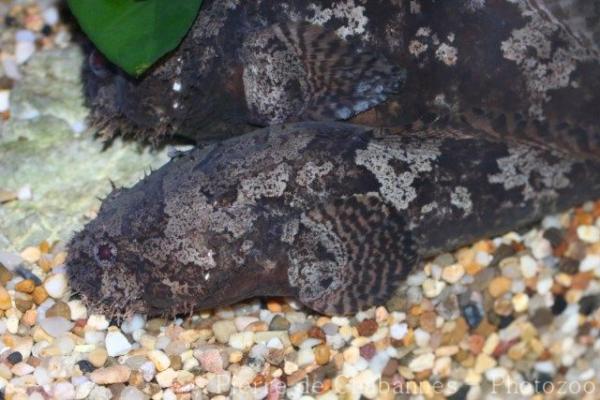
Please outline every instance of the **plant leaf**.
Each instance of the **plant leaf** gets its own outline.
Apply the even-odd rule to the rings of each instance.
[[[68,0],[69,5],[84,31],[104,55],[111,61],[119,66],[129,74],[138,76],[142,73],[161,57],[179,44],[195,20],[203,0]]]

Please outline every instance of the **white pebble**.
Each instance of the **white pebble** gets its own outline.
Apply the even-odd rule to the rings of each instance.
[[[107,333],[105,340],[105,344],[108,355],[112,357],[127,354],[131,350],[132,346],[125,336],[118,330],[114,330]]]
[[[0,112],[4,112],[9,110],[10,106],[10,91],[8,90],[0,90]]]
[[[38,366],[33,373],[33,375],[37,384],[41,386],[44,385],[49,384],[52,380],[52,379],[49,375],[47,370],[41,366]]]
[[[135,387],[133,386],[126,386],[122,391],[120,395],[120,399],[125,400],[145,400],[148,398],[145,394]],[[163,396],[163,399],[165,399],[165,396]]]
[[[548,277],[538,280],[536,287],[538,293],[542,295],[549,293],[552,287],[553,283],[553,281],[551,277]]]
[[[27,41],[16,42],[15,51],[15,57],[17,64],[22,64],[26,62],[35,52],[35,43]]]
[[[577,229],[577,233],[579,238],[583,241],[589,243],[594,243],[600,241],[600,228],[592,225],[580,225]]]
[[[408,331],[408,327],[406,323],[399,323],[401,324],[396,323],[391,326],[390,331],[390,335],[393,339],[398,340],[399,340],[403,339],[406,335]]]
[[[143,378],[146,382],[150,382],[154,377],[156,374],[156,369],[154,365],[151,361],[148,361],[143,364],[139,367],[139,371],[141,372]]]
[[[253,345],[254,341],[254,332],[239,332],[231,335],[228,342],[230,346],[236,349],[241,350],[248,349]]]
[[[446,283],[442,281],[430,279],[426,279],[423,283],[422,287],[425,295],[430,298],[433,298],[438,296],[446,286]]]
[[[167,369],[170,365],[170,360],[168,356],[163,352],[159,350],[153,350],[148,353],[148,357],[153,363],[156,369],[161,372]]]
[[[100,331],[105,330],[109,327],[109,322],[104,315],[94,314],[92,314],[88,319],[87,323],[87,327],[91,328],[92,329]]]
[[[593,254],[589,254],[580,262],[579,269],[581,272],[596,271],[600,270],[600,256],[598,255]]]
[[[236,328],[238,331],[242,331],[250,324],[258,321],[258,318],[250,316],[239,316],[234,319],[234,323]]]
[[[17,192],[17,196],[20,201],[28,201],[32,199],[33,198],[32,191],[31,187],[28,185],[23,185],[25,186],[20,187]]]
[[[434,365],[435,357],[433,353],[426,353],[415,358],[409,363],[409,367],[412,371],[417,372],[421,372],[430,369],[432,369]]]
[[[17,376],[21,376],[28,375],[34,372],[35,368],[32,366],[24,362],[19,362],[12,367],[11,370],[12,373]]]
[[[70,331],[74,325],[71,321],[69,321],[63,317],[50,317],[44,319],[40,321],[40,325],[43,330],[51,336],[56,337],[54,338],[61,336]]]
[[[66,274],[63,273],[59,273],[49,276],[44,283],[44,287],[48,294],[50,296],[56,299],[60,299],[66,293],[68,285]]]
[[[21,79],[21,75],[19,69],[19,67],[16,62],[14,58],[10,57],[3,57],[2,60],[2,65],[5,75],[9,78],[15,80],[19,80]]]
[[[315,357],[313,352],[311,348],[306,348],[300,350],[297,355],[297,364],[300,366],[304,366],[312,364],[315,360]]]
[[[71,320],[87,319],[87,309],[81,300],[72,300],[67,303],[69,307],[71,316]]]
[[[31,31],[26,29],[21,29],[23,30],[18,30],[15,34],[15,40],[18,42],[35,42],[36,36],[35,38],[35,34]]]
[[[160,387],[165,388],[172,386],[174,380],[175,380],[177,376],[177,372],[172,369],[173,368],[169,368],[161,372],[156,375],[156,380]]]
[[[92,391],[96,386],[94,382],[88,381],[76,386],[75,395],[76,400],[77,399],[87,399],[92,397],[90,396],[89,396]]]
[[[76,393],[75,388],[72,383],[64,381],[55,383],[52,392],[54,398],[59,399],[74,399]]]
[[[284,348],[284,346],[280,339],[276,337],[273,337],[268,341],[266,347],[272,349],[280,349],[280,350]]]
[[[145,325],[145,318],[140,314],[135,313],[132,317],[125,320],[121,326],[122,331],[127,334],[130,334],[140,329],[143,329]]]
[[[59,15],[58,11],[56,7],[49,7],[42,12],[42,17],[47,25],[53,26],[54,25],[58,23],[59,19]]]
[[[535,277],[538,272],[538,265],[536,260],[532,257],[528,255],[520,257],[520,269],[523,277],[527,278],[531,278]]]

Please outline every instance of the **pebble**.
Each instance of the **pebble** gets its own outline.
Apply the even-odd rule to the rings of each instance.
[[[20,254],[23,260],[27,262],[32,264],[37,262],[40,258],[41,256],[41,252],[39,248],[37,247],[30,246],[23,250]]]
[[[395,323],[397,324],[393,324],[390,328],[390,335],[393,339],[398,340],[399,340],[403,339],[406,335],[408,331],[408,327],[406,323]]]
[[[171,362],[168,356],[163,352],[159,350],[153,350],[148,353],[148,357],[153,363],[157,371],[161,372],[165,370],[171,366]]]
[[[322,344],[324,345],[319,345],[314,348],[314,354],[316,363],[320,365],[324,365],[328,363],[329,361],[330,356],[331,352],[330,351],[329,346]]]
[[[40,321],[40,327],[48,334],[56,338],[63,335],[68,332],[73,328],[74,324],[70,321],[62,317],[50,317],[44,319]]]
[[[7,112],[10,108],[10,92],[11,91],[2,89],[1,91],[0,89],[0,113]]]
[[[104,315],[103,315],[94,314],[90,315],[87,321],[87,327],[94,330],[102,331],[107,329],[109,325],[109,322]]]
[[[105,344],[107,352],[109,356],[113,357],[126,354],[131,350],[132,346],[126,337],[120,331],[116,330],[112,330],[107,333],[105,340]]]
[[[520,267],[521,273],[523,277],[528,279],[536,276],[538,272],[538,265],[536,260],[532,257],[528,255],[520,257]]]
[[[214,335],[218,342],[223,343],[227,343],[229,340],[232,334],[236,333],[238,330],[234,322],[230,320],[222,320],[214,323],[212,328]]]
[[[365,337],[369,337],[373,335],[378,329],[378,325],[376,321],[372,319],[366,319],[364,320],[358,324],[357,329],[359,335]]]
[[[222,394],[228,392],[231,386],[231,374],[228,372],[224,372],[222,373],[213,375],[208,381],[206,388],[209,393],[216,394]]]
[[[514,295],[512,299],[512,303],[513,307],[516,312],[523,312],[527,310],[528,308],[529,301],[529,297],[524,293],[518,293]]]
[[[62,298],[66,293],[68,285],[67,278],[65,273],[58,273],[49,276],[44,283],[44,288],[49,296],[53,298],[58,299]]]
[[[104,384],[123,383],[128,381],[131,374],[131,370],[127,366],[123,365],[115,365],[113,366],[104,368],[100,368],[94,371],[90,374],[90,378],[94,383],[99,384]]]
[[[10,295],[6,289],[2,286],[0,286],[0,310],[7,310],[11,308],[12,306],[12,301]]]
[[[174,384],[173,383],[177,377],[177,372],[171,368],[167,368],[167,369],[161,372],[157,373],[155,377],[157,382],[160,387],[165,388],[170,387]]]
[[[254,338],[255,332],[239,332],[233,334],[229,336],[228,344],[232,347],[239,350],[249,349],[254,343]]]
[[[508,278],[500,276],[493,279],[490,283],[488,288],[489,292],[492,297],[497,298],[508,292],[511,288],[513,282]]]
[[[433,353],[426,353],[416,357],[410,361],[409,366],[410,370],[416,372],[420,372],[434,368],[435,356]]]
[[[460,264],[456,263],[443,268],[441,277],[445,281],[451,284],[455,283],[461,280],[465,273],[464,267]]]
[[[18,41],[15,46],[15,59],[17,64],[22,64],[26,62],[35,52],[35,43],[28,41]]]
[[[426,297],[430,298],[434,298],[440,295],[443,290],[446,286],[446,283],[442,281],[431,279],[426,279],[422,285],[423,291]]]
[[[577,229],[577,234],[580,239],[585,242],[590,243],[595,243],[600,241],[600,228],[592,225],[580,225]]]

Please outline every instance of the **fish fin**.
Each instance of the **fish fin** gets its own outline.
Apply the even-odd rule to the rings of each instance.
[[[302,303],[319,312],[326,314],[347,314],[379,304],[383,304],[388,300],[416,262],[417,258],[412,238],[403,219],[376,194],[368,194],[340,198],[306,212],[301,218],[298,235],[290,254],[290,265],[288,272],[290,285],[296,289],[298,298]]]
[[[264,125],[299,120],[345,120],[386,100],[392,94],[398,92],[405,78],[405,70],[387,60],[383,55],[367,50],[361,51],[358,47],[339,37],[335,32],[307,23],[276,24],[249,36],[245,43],[242,57],[244,64],[243,81],[250,122]]]

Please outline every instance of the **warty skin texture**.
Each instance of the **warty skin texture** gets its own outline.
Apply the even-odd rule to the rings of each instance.
[[[451,126],[467,124],[483,136],[533,141],[581,155],[600,157],[600,4],[590,0],[464,0],[450,1],[418,0],[260,0],[249,2],[234,0],[206,0],[192,29],[179,48],[167,56],[140,79],[132,79],[115,70],[87,65],[85,81],[93,122],[110,136],[118,131],[155,141],[169,134],[180,134],[202,142],[248,132],[258,125],[310,120],[346,120],[371,126],[406,126],[409,130],[443,122]]]
[[[600,196],[599,163],[583,161],[533,146],[485,139],[468,131],[434,127],[398,135],[392,130],[380,130],[342,123],[313,123],[308,122],[267,128],[182,154],[129,189],[117,189],[105,199],[98,214],[69,244],[68,272],[72,286],[92,308],[118,317],[134,312],[171,315],[233,303],[254,296],[293,296],[314,310],[327,314],[348,313],[385,302],[419,260],[472,241],[520,227],[543,216]]]

